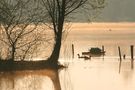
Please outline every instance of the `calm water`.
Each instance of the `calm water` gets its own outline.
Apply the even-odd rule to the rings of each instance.
[[[111,60],[113,61],[104,60],[104,61],[97,59],[99,60],[88,61],[78,60],[77,62],[75,61],[69,63],[69,68],[58,71],[58,72],[54,70],[49,70],[29,71],[22,71],[14,72],[0,73],[0,90],[134,90],[135,88],[135,74],[134,70],[131,70],[129,61],[125,61],[122,63],[121,72],[122,73],[118,73],[118,67],[119,65],[117,60]],[[61,88],[60,86],[61,84]]]
[[[77,30],[79,31],[71,31],[68,36],[67,39],[62,48],[60,62],[66,65],[68,65],[68,68],[66,69],[61,70],[57,71],[53,70],[48,70],[28,71],[6,72],[1,72],[0,75],[0,90],[61,90],[113,90],[134,90],[135,88],[135,71],[131,70],[130,63],[130,45],[135,45],[135,31],[123,30],[124,31],[118,30],[111,31],[107,30],[103,30],[87,31]],[[79,53],[80,55],[82,51],[86,51],[91,47],[101,47],[103,44],[105,47],[106,55],[103,61],[103,57],[96,57],[91,59],[91,61],[89,60],[78,59],[76,54]],[[126,60],[123,60],[120,74],[119,71],[118,48],[116,47],[121,46],[122,54],[126,54]],[[75,58],[71,60],[71,44],[73,43],[75,47]]]
[[[70,34],[67,38],[67,43],[73,43],[75,47],[75,52],[76,54],[79,53],[81,54],[81,52],[86,51],[92,47],[100,47],[101,49],[102,45],[104,45],[106,53],[106,57],[117,57],[118,55],[118,46],[122,47],[121,48],[122,54],[127,54],[125,55],[130,56],[130,45],[135,45],[135,30],[110,30],[112,31],[106,30],[78,30],[74,31],[70,31],[70,33],[68,34]]]

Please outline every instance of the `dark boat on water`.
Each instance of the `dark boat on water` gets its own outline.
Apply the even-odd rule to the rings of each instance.
[[[101,56],[105,55],[105,51],[97,47],[92,47],[94,48],[90,48],[88,52],[82,52],[82,55],[86,55],[90,57],[95,57],[98,56],[96,57]]]

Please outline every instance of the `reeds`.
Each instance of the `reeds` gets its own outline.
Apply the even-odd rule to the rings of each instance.
[[[63,45],[61,53],[62,57],[64,61],[64,66],[69,66],[69,62],[71,61],[73,56],[72,53],[72,44],[68,43],[67,43]]]

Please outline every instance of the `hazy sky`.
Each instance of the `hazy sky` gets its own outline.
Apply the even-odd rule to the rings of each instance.
[[[101,9],[101,13],[97,16],[99,17],[94,18],[95,21],[106,22],[135,22],[135,0],[105,0],[106,4],[104,9],[102,11]],[[75,20],[74,18],[73,21],[84,21],[88,20],[85,16],[84,14],[86,13],[81,14],[83,13],[80,11],[79,10],[80,14],[78,13],[79,14],[72,16],[79,17]]]
[[[106,6],[103,10],[100,16],[99,18],[98,16],[98,20],[101,21],[118,22],[122,21],[125,22],[135,22],[135,0],[105,0],[107,1],[107,5]]]
[[[95,18],[95,21],[108,22],[135,22],[135,0],[104,0],[106,1],[106,5],[104,9],[102,11],[98,16],[98,17]],[[82,18],[83,19],[79,21],[86,21],[86,19],[84,15],[79,15],[81,14],[77,15],[78,16]]]

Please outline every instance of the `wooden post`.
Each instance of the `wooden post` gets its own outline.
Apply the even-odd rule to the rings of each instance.
[[[131,69],[135,68],[134,67],[134,46],[132,45],[130,46],[131,50]]]
[[[102,52],[104,52],[104,47],[102,44]],[[103,54],[103,61],[104,59],[104,53]]]
[[[122,58],[121,57],[121,53],[120,46],[118,46],[119,56],[120,60],[119,65],[119,72],[120,74],[121,66]]]
[[[72,44],[72,60],[74,57],[74,44]]]

